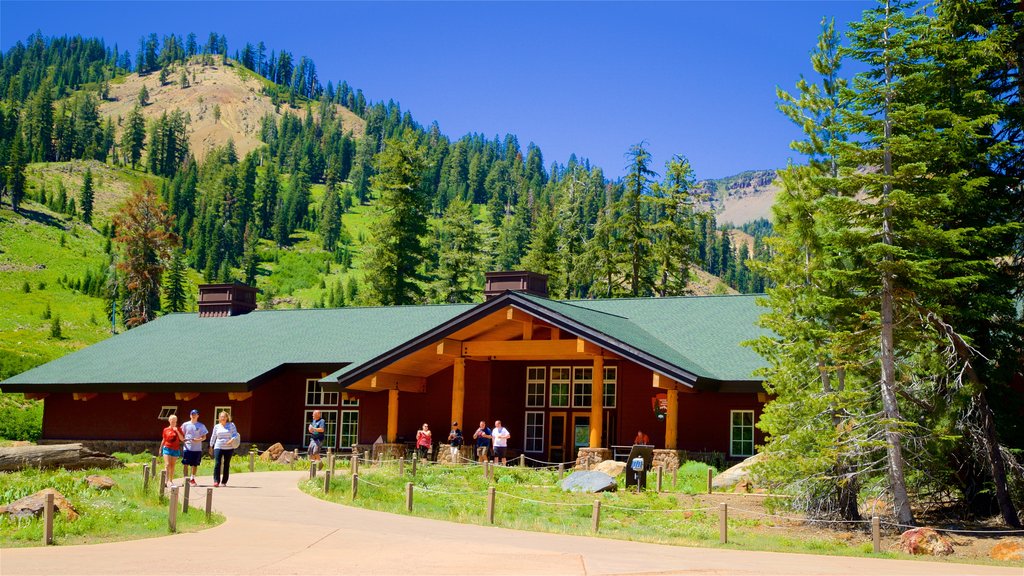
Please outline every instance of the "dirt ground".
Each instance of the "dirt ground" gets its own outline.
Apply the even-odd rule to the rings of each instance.
[[[852,546],[867,545],[871,543],[871,536],[868,524],[863,524],[863,529],[857,530],[836,525],[805,523],[802,515],[784,511],[774,511],[776,517],[768,518],[759,515],[772,515],[773,511],[765,505],[767,498],[760,494],[715,493],[680,497],[681,504],[690,507],[716,507],[723,502],[727,504],[730,518],[759,519],[763,522],[758,526],[743,529],[777,534],[782,531],[794,537],[810,538],[827,536],[845,541]],[[1020,536],[992,535],[967,535],[944,533],[954,545],[953,557],[967,559],[988,559],[992,547],[1004,540],[1021,540]],[[882,550],[894,552],[898,550],[901,531],[882,524]],[[990,522],[981,522],[974,525],[958,525],[957,528],[967,530],[1000,530],[998,522],[994,519]],[[947,526],[937,525],[930,527],[943,528]]]

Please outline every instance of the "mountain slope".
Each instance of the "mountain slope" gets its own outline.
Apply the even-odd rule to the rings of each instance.
[[[730,223],[736,226],[762,218],[771,219],[771,209],[778,191],[778,185],[775,170],[749,170],[729,177],[701,181],[697,185],[710,195],[711,201],[717,212],[717,223],[722,224]]]
[[[190,86],[183,88],[178,84],[182,65],[174,65],[168,73],[168,83],[160,86],[159,75],[155,73],[146,75],[130,74],[111,83],[107,100],[100,103],[100,114],[116,119],[126,117],[137,102],[140,89],[145,86],[149,94],[149,104],[142,108],[147,122],[176,109],[188,114],[191,120],[188,130],[190,147],[197,160],[202,162],[209,150],[223,145],[231,138],[239,155],[243,156],[261,145],[260,135],[261,119],[271,113],[277,121],[286,111],[302,119],[307,113],[305,105],[293,108],[284,102],[275,107],[271,97],[264,93],[264,87],[271,85],[268,81],[237,65],[201,65],[195,59],[186,68]],[[334,105],[345,127],[358,137],[365,133],[365,121],[343,106]]]

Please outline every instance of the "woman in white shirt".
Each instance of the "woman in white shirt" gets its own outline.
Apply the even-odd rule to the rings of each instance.
[[[230,462],[233,455],[238,433],[235,424],[230,421],[230,417],[226,411],[221,411],[218,417],[218,422],[214,427],[209,437],[214,460],[214,470],[213,475],[215,487],[228,484],[230,470]]]

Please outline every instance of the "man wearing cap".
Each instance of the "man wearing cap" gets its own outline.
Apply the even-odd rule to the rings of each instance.
[[[463,435],[461,430],[458,426],[458,422],[453,422],[451,430],[448,439],[450,446],[451,459],[453,463],[458,463],[460,459],[460,449],[463,443]]]
[[[190,413],[190,421],[185,423],[182,427],[185,442],[183,456],[183,475],[189,478],[188,481],[192,486],[196,486],[195,474],[201,462],[202,454],[202,441],[206,439],[208,434],[208,430],[203,424],[198,421],[199,417],[199,410],[193,409]],[[191,475],[189,475],[189,468],[191,465]]]

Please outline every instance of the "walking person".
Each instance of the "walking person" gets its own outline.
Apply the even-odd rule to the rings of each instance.
[[[453,463],[458,463],[460,459],[460,450],[463,443],[463,434],[461,430],[458,426],[458,422],[452,422],[452,431],[451,429],[448,439],[450,450],[451,459]]]
[[[507,465],[506,450],[507,452],[507,444],[510,434],[508,430],[502,426],[502,422],[497,419],[491,432],[491,436],[493,440],[493,448],[494,464],[498,464],[499,458],[502,465]]]
[[[310,461],[319,463],[321,460],[321,451],[322,443],[325,437],[326,425],[325,421],[321,416],[321,410],[314,410],[312,414],[312,421],[308,426],[308,431],[310,434],[310,442],[308,446],[308,454]]]
[[[178,417],[173,414],[168,417],[168,426],[163,429],[160,447],[160,451],[163,456],[167,473],[167,486],[172,487],[173,483],[177,459],[181,457],[181,444],[184,439],[182,432],[177,425]]]
[[[215,426],[210,436],[210,449],[213,453],[214,463],[214,487],[227,485],[230,472],[230,462],[238,442],[239,436],[235,424],[231,422],[229,414],[222,410],[218,416],[218,422]]]
[[[473,433],[476,455],[478,460],[481,464],[489,461],[489,450],[491,442],[491,429],[488,428],[485,421],[480,421],[478,429]]]
[[[202,442],[208,437],[208,430],[203,424],[199,422],[199,410],[193,409],[190,413],[190,420],[181,427],[184,437],[185,444],[182,462],[183,464],[183,476],[187,478],[191,486],[197,486],[195,476],[202,459]],[[189,467],[191,467],[191,475],[189,475]]]
[[[432,436],[427,423],[424,423],[421,429],[416,432],[416,448],[419,454],[421,460],[426,459],[432,445]]]

